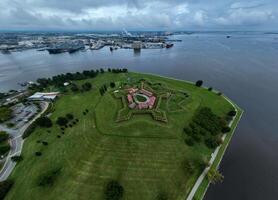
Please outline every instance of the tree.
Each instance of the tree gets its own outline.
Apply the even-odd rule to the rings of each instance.
[[[61,168],[55,168],[57,169],[53,169],[46,172],[38,177],[38,185],[41,186],[45,187],[46,186],[53,186],[53,185],[57,179],[61,172]]]
[[[158,194],[155,200],[167,200],[168,198],[168,197],[167,193],[163,192],[162,192]]]
[[[212,168],[208,171],[207,176],[208,180],[212,183],[214,184],[218,182],[222,182],[224,178],[224,176],[217,170]]]
[[[4,142],[4,141],[8,140],[9,136],[7,133],[8,132],[2,131],[0,131],[0,142]]]
[[[40,152],[35,152],[36,157],[37,156],[41,156],[43,154]]]
[[[11,159],[13,162],[19,162],[23,160],[23,157],[21,156],[12,156]]]
[[[113,180],[109,182],[108,183],[106,187],[105,194],[105,199],[108,200],[118,200],[122,199],[124,191],[124,188],[120,185],[118,181]]]
[[[65,115],[67,116],[65,117],[69,120],[75,119],[74,118],[73,114],[69,113]]]
[[[198,80],[198,82],[197,80],[195,84],[197,87],[201,87],[203,83],[203,81],[201,80]]]
[[[226,126],[222,128],[222,133],[227,133],[231,131],[231,128],[228,126]]]
[[[58,118],[56,122],[58,125],[63,126],[67,125],[68,121],[68,119],[64,117],[58,117]]]
[[[47,118],[49,117],[44,116],[39,118],[36,120],[36,121],[39,126],[43,127],[47,127],[48,128],[52,127],[52,123],[51,119]]]
[[[236,111],[234,110],[232,110],[228,112],[228,115],[232,117],[236,115]]]
[[[104,73],[104,69],[102,67],[100,70],[100,73]]]
[[[110,85],[111,88],[114,88],[115,87],[115,83],[113,82],[111,82]]]
[[[0,155],[3,155],[10,151],[10,145],[8,144],[3,144],[1,145],[0,146]]]
[[[5,198],[6,195],[12,187],[14,183],[12,180],[6,180],[1,182],[0,183],[0,198],[1,200]]]
[[[213,89],[214,88],[210,87],[209,86],[208,91],[212,91]]]

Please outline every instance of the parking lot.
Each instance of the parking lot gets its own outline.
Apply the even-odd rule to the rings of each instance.
[[[14,124],[14,127],[12,127],[16,129],[20,128],[26,123],[32,119],[32,118],[37,113],[38,109],[37,105],[30,103],[29,103],[25,105],[21,103],[19,103],[12,107],[11,107],[13,111],[13,116],[15,116],[6,123],[6,124],[10,124],[8,123]]]

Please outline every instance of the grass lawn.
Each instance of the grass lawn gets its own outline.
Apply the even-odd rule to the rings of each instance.
[[[190,174],[184,166],[184,161],[191,160],[197,163],[204,157],[209,156],[213,150],[206,147],[204,143],[187,146],[183,136],[183,128],[188,125],[197,109],[201,107],[209,107],[218,116],[223,117],[232,109],[232,105],[222,97],[203,88],[199,88],[189,83],[146,74],[130,73],[103,73],[92,79],[77,81],[76,84],[81,85],[85,82],[92,82],[92,90],[87,92],[68,92],[62,95],[54,104],[54,111],[50,117],[54,123],[58,117],[64,116],[69,113],[73,114],[75,119],[79,119],[78,123],[71,128],[67,128],[63,133],[57,124],[50,128],[37,128],[25,141],[22,154],[24,159],[15,168],[11,176],[15,183],[5,199],[10,200],[49,199],[53,200],[58,199],[69,200],[82,199],[86,200],[90,199],[97,200],[104,199],[104,190],[108,181],[116,180],[124,187],[124,194],[123,199],[142,200],[154,200],[160,194],[165,194],[170,199],[176,199],[182,195],[189,192],[201,171],[197,170]],[[133,115],[129,121],[116,122],[117,113],[122,107],[121,100],[113,97],[113,90],[118,90],[120,83],[134,81],[144,79],[152,83],[154,88],[160,85],[176,91],[186,92],[190,97],[185,100],[181,93],[173,94],[168,100],[162,99],[160,107],[167,113],[168,122],[164,123],[153,120],[151,115],[143,114]],[[38,186],[39,178],[44,174],[59,168],[59,173],[52,185],[44,186]],[[106,84],[113,82],[117,83],[115,88],[109,89],[102,97],[99,92],[99,88]],[[35,156],[35,152],[41,152],[42,156]],[[48,142],[45,146],[41,141]],[[87,114],[83,113],[88,108]]]

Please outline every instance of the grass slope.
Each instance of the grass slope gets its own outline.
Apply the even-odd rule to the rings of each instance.
[[[165,193],[172,199],[176,199],[180,194],[189,192],[200,172],[189,174],[183,166],[183,162],[187,159],[194,160],[199,160],[204,156],[210,155],[212,151],[202,144],[189,147],[184,143],[182,136],[184,126],[189,123],[195,111],[201,106],[210,107],[218,116],[223,116],[233,108],[224,98],[206,90],[185,82],[149,75],[133,73],[118,74],[104,73],[93,79],[77,82],[78,86],[87,81],[92,83],[93,88],[90,92],[76,93],[69,92],[60,97],[54,105],[55,110],[50,118],[54,121],[59,117],[71,113],[80,121],[71,128],[67,128],[64,135],[57,125],[53,126],[48,133],[45,128],[37,128],[25,142],[23,150],[24,160],[17,165],[11,176],[15,180],[15,184],[6,198],[7,200],[52,199],[61,199],[66,200],[85,199],[104,199],[104,190],[108,181],[112,179],[118,180],[124,188],[124,199],[144,200],[155,199],[158,194]],[[116,83],[125,82],[128,77],[134,79],[144,79],[160,83],[172,89],[186,91],[192,96],[189,102],[179,102],[180,96],[174,97],[167,102],[162,102],[162,106],[167,110],[168,124],[155,121],[148,115],[141,115],[133,116],[131,120],[119,123],[115,122],[117,110],[121,107],[121,103],[112,98],[108,91],[103,97],[99,93],[99,88],[105,83],[109,84],[112,80]],[[42,174],[60,168],[60,172],[53,186],[38,187],[38,179]],[[49,145],[44,145],[36,141],[47,141]],[[41,157],[35,156],[37,151],[43,152]],[[85,109],[89,110],[87,115],[82,114]],[[177,107],[174,101],[181,103]]]

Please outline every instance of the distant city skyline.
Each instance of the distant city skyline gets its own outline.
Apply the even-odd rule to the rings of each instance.
[[[0,6],[1,10],[0,15],[0,30],[89,30],[96,31],[121,30],[125,28],[128,30],[164,30],[166,31],[185,30],[278,30],[278,4],[277,0],[224,0],[194,0],[159,0],[84,0],[69,0],[65,1],[53,0],[0,0]]]

